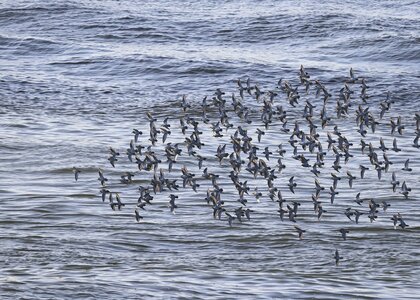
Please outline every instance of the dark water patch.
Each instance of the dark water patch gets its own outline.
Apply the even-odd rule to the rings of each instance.
[[[123,37],[118,35],[112,34],[98,34],[100,35],[96,35],[96,38],[108,40],[115,40],[113,39],[120,40],[125,38]]]

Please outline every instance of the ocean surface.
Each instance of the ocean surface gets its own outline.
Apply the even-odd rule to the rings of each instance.
[[[0,299],[239,299],[344,299],[418,299],[420,271],[420,150],[412,146],[416,131],[415,113],[420,113],[420,7],[417,1],[146,1],[89,1],[44,1],[2,0],[0,7]],[[200,177],[205,166],[218,175],[226,210],[231,212],[240,206],[237,191],[228,176],[232,168],[226,159],[220,164],[214,156],[219,145],[227,144],[226,151],[232,153],[230,138],[240,124],[256,142],[256,128],[265,130],[258,155],[267,147],[274,153],[267,164],[274,169],[279,155],[274,152],[281,142],[286,152],[283,163],[287,166],[274,182],[288,203],[300,201],[296,223],[278,218],[278,204],[269,199],[265,180],[242,170],[239,177],[250,186],[247,207],[253,210],[251,220],[235,221],[229,226],[226,215],[216,220],[205,198],[211,183]],[[287,110],[288,128],[293,131],[295,120],[308,133],[302,114],[306,99],[316,106],[314,116],[326,156],[319,180],[326,189],[319,197],[326,211],[319,222],[313,207],[314,175],[294,159],[288,135],[281,131],[281,123],[275,120],[266,131],[260,119],[262,103],[246,93],[242,101],[250,110],[251,125],[246,123],[233,113],[230,105],[232,93],[239,99],[238,78],[245,84],[248,78],[263,91],[278,90],[274,103]],[[141,171],[125,155],[135,128],[144,132],[137,143],[148,147],[148,111],[155,117],[158,129],[167,116],[172,132],[166,142],[179,143],[182,150],[172,172],[168,173],[161,134],[153,149],[162,160],[160,166],[168,178],[178,179],[179,191],[157,193],[137,224],[134,213],[141,186],[149,185],[154,171]],[[379,123],[374,134],[369,129],[365,139],[378,149],[380,136],[390,149],[395,136],[402,152],[386,151],[392,164],[379,181],[366,155],[361,153],[355,113],[359,104],[370,111]],[[233,128],[223,131],[223,138],[213,137],[211,124],[218,121],[217,108],[209,107],[209,124],[200,121],[202,99],[206,95],[210,105],[217,89],[223,90]],[[194,157],[188,155],[184,142],[191,132],[191,125],[185,137],[181,132],[179,119],[186,114],[198,119],[204,145],[198,152],[207,159],[200,171]],[[354,91],[348,116],[338,119],[334,110],[340,90],[348,79],[350,68],[369,85],[367,105],[360,101],[360,83],[349,84]],[[352,144],[350,151],[353,155],[338,174],[331,169],[335,156],[326,144],[327,132],[333,133],[335,125]],[[306,95],[304,86],[299,85],[299,69],[302,64],[313,80],[319,80],[332,95],[327,104],[331,122],[322,130],[319,119],[322,103],[313,84]],[[101,200],[98,172],[100,167],[108,179],[107,188],[120,194],[125,206],[115,211]],[[385,213],[380,207],[377,220],[371,224],[367,216],[368,200],[360,206],[353,201],[359,191],[362,198],[373,198],[378,203],[385,201],[391,205]],[[276,85],[280,78],[299,88],[299,104],[293,108]],[[182,188],[181,170],[184,165],[196,176],[200,185],[195,193],[190,187]],[[407,199],[390,185],[392,171],[412,189]],[[342,176],[334,204],[328,199],[332,172]],[[343,214],[347,207],[365,212],[357,225]],[[405,128],[403,134],[391,134],[390,120],[400,116]],[[394,229],[391,219],[398,211],[410,227]],[[395,102],[380,120],[380,105],[388,96]],[[168,207],[169,193],[178,194],[176,214],[172,214]],[[109,146],[121,152],[114,169],[109,162]],[[132,184],[119,183],[120,175],[127,171],[135,173]],[[294,194],[287,188],[290,176],[294,176],[297,186]],[[359,164],[370,166],[364,180],[360,179]],[[357,177],[351,189],[347,183],[346,170]],[[184,94],[191,107],[184,113],[180,103]],[[263,195],[258,203],[251,193],[257,186]],[[314,164],[316,157],[300,147],[300,151]],[[72,170],[74,166],[82,170],[76,183]],[[350,229],[346,240],[341,239],[340,228]],[[413,171],[401,171],[407,158]],[[301,240],[294,225],[306,230]],[[336,248],[342,258],[336,266],[334,256]]]

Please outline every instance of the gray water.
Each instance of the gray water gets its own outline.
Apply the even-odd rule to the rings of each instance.
[[[0,2],[0,222],[0,298],[5,299],[48,299],[241,298],[297,298],[418,299],[420,271],[419,197],[420,151],[412,146],[415,129],[414,112],[420,112],[420,84],[420,8],[416,1],[191,1],[37,1],[5,1]],[[180,101],[184,93],[193,107],[187,112],[198,119],[202,97],[212,98],[217,87],[223,90],[228,104],[232,93],[238,94],[236,80],[249,78],[264,91],[275,89],[278,80],[282,78],[297,86],[299,68],[302,63],[312,78],[320,80],[333,95],[327,104],[332,121],[323,131],[319,126],[320,139],[325,142],[327,132],[332,132],[335,124],[352,143],[351,152],[354,156],[342,169],[342,174],[349,170],[357,177],[351,190],[344,178],[338,185],[339,194],[332,206],[325,191],[320,198],[328,212],[318,222],[311,200],[315,176],[294,160],[288,134],[281,133],[279,122],[272,124],[259,145],[261,150],[268,145],[273,152],[281,142],[287,151],[283,161],[287,166],[274,182],[288,201],[302,202],[296,224],[306,230],[302,240],[298,238],[292,222],[279,220],[277,203],[269,200],[265,181],[242,170],[240,180],[248,180],[251,188],[258,186],[263,193],[260,204],[249,194],[247,206],[253,210],[250,221],[228,223],[224,215],[221,221],[213,219],[211,207],[203,200],[211,183],[201,180],[197,194],[190,188],[179,188],[176,215],[167,208],[169,191],[158,193],[138,224],[133,216],[140,185],[147,186],[154,172],[139,171],[124,154],[133,136],[132,128],[148,131],[146,112],[151,112],[160,125],[167,116],[173,132],[166,142],[184,142],[179,127]],[[366,139],[378,148],[381,135],[389,148],[395,136],[403,152],[386,151],[393,164],[379,181],[372,166],[363,181],[359,179],[359,163],[369,165],[368,158],[360,152],[360,136],[356,131],[355,110],[361,102],[356,95],[348,118],[336,119],[334,109],[339,91],[348,77],[350,66],[367,81],[370,111],[379,119],[379,105],[389,90],[395,103],[381,121],[375,134],[369,132]],[[237,193],[228,177],[230,169],[228,162],[218,163],[214,156],[217,145],[226,143],[229,153],[231,129],[220,139],[213,137],[210,124],[199,124],[205,145],[199,153],[209,159],[203,164],[219,176],[226,208],[231,211],[239,206]],[[376,222],[370,223],[365,214],[357,225],[342,214],[347,207],[358,208],[353,200],[358,191],[365,198],[373,197],[377,203],[386,201],[392,205],[386,212],[380,211]],[[308,132],[301,115],[306,98],[316,105],[315,112],[318,119],[323,100],[316,97],[313,87],[307,96],[302,86],[299,107],[291,108],[282,92],[274,101],[288,111],[289,128],[297,119]],[[121,211],[113,211],[108,204],[102,202],[99,194],[98,167],[110,179],[108,189],[119,192],[126,205]],[[202,171],[183,146],[183,151],[170,174],[166,163],[160,164],[169,178],[180,178],[180,168],[184,165],[199,178]],[[242,124],[256,140],[255,128],[263,128],[258,116],[261,103],[247,95],[243,102],[252,109],[252,124],[247,124],[230,114],[235,127]],[[390,187],[392,171],[413,190],[407,199]],[[331,184],[330,174],[334,155],[329,150],[319,181],[328,189]],[[403,135],[391,135],[389,121],[400,115],[406,128]],[[110,145],[122,153],[114,169],[107,160]],[[394,229],[390,218],[399,211],[409,227]],[[126,171],[136,172],[131,185],[119,184],[119,176]],[[289,176],[295,176],[298,186],[294,195],[287,188]],[[73,179],[72,166],[82,169],[78,183]],[[350,229],[347,241],[342,241],[338,228]],[[336,248],[343,258],[336,267],[333,256]],[[408,157],[413,172],[400,170]],[[164,146],[160,140],[153,149],[161,156]],[[274,155],[268,164],[274,168],[278,156]],[[140,144],[148,145],[147,135],[140,137]],[[209,116],[214,122],[218,117],[214,108]],[[359,83],[351,86],[359,93]],[[360,209],[368,211],[366,201]],[[313,164],[314,156],[305,153]]]

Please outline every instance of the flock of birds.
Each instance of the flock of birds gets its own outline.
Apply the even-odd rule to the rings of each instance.
[[[245,82],[237,80],[237,92],[229,96],[218,88],[211,98],[205,97],[200,104],[189,103],[185,95],[180,102],[180,117],[166,117],[161,124],[151,113],[147,112],[148,133],[133,128],[133,137],[126,151],[127,160],[138,168],[137,172],[128,171],[121,174],[120,183],[126,185],[134,185],[133,178],[150,176],[150,182],[146,185],[137,186],[139,195],[134,211],[135,220],[140,223],[144,217],[143,212],[152,205],[155,194],[169,192],[168,209],[175,214],[179,195],[175,193],[187,188],[197,192],[203,192],[203,186],[208,187],[204,199],[212,211],[213,219],[226,220],[229,226],[251,220],[253,211],[250,207],[250,197],[255,198],[254,206],[266,195],[273,202],[280,219],[295,223],[299,221],[299,209],[304,202],[283,198],[284,189],[275,181],[286,167],[284,160],[290,157],[314,178],[314,188],[311,196],[314,212],[319,221],[327,212],[320,196],[327,194],[332,207],[339,192],[337,182],[348,181],[349,188],[353,188],[354,180],[361,181],[368,170],[376,170],[379,181],[394,163],[388,157],[389,151],[400,152],[397,136],[393,140],[392,147],[386,144],[381,136],[378,144],[367,140],[368,136],[376,137],[375,132],[377,126],[385,126],[385,122],[380,122],[393,107],[394,102],[389,91],[380,103],[379,116],[375,116],[368,104],[369,88],[364,78],[357,78],[352,69],[335,99],[335,118],[327,106],[334,98],[323,83],[312,79],[302,65],[299,72],[299,84],[293,86],[291,82],[280,79],[274,89],[263,91],[248,78]],[[359,191],[353,201],[357,208],[349,207],[342,213],[352,222],[358,224],[361,217],[366,216],[370,222],[375,222],[381,211],[385,212],[391,205],[385,201],[378,203],[374,198],[364,199]],[[103,171],[99,169],[100,194],[103,202],[107,201],[113,210],[120,210],[127,205],[122,201],[120,193],[110,190],[109,181]],[[353,145],[336,124],[339,119],[352,120],[352,107],[354,107],[355,119],[360,137],[360,145]],[[390,174],[389,189],[407,199],[411,190],[406,181],[397,179],[397,171]],[[367,164],[359,166],[360,174],[354,175],[348,170],[344,173],[343,166],[357,154],[366,157]],[[390,135],[402,136],[406,132],[402,117],[389,118]],[[229,178],[238,195],[236,202],[225,198],[232,198],[231,193],[226,193],[218,181],[225,175]],[[412,147],[420,149],[420,113],[414,115],[416,126]],[[116,150],[110,147],[108,160],[113,169],[123,156]],[[195,161],[200,174],[189,171],[185,164],[179,168],[173,167],[188,156],[188,162]],[[405,228],[409,226],[399,212],[390,217],[394,227]],[[293,175],[286,183],[292,198],[300,184]],[[184,136],[184,141],[166,142],[175,128]],[[330,173],[330,186],[323,186],[319,180],[321,173]],[[205,156],[202,148],[219,143],[214,154]],[[282,135],[281,140],[269,140],[269,130],[274,130]],[[223,174],[217,174],[209,170],[217,161]],[[287,105],[300,112],[297,116],[287,112],[283,105]],[[398,169],[410,174],[410,160]],[[310,95],[317,105],[307,100],[302,104],[301,95]],[[260,179],[261,184],[251,187],[247,179]],[[327,166],[325,160],[328,155],[335,158],[332,166]],[[299,240],[306,231],[295,224]],[[74,166],[73,170],[76,182],[82,170]],[[342,258],[337,249],[333,255],[337,265]],[[348,229],[340,228],[342,239],[347,240]],[[271,145],[263,148],[258,147],[264,139]],[[211,130],[212,137],[203,137],[204,130]],[[284,144],[289,144],[294,151],[286,151]],[[251,132],[247,127],[251,122],[256,130]],[[174,180],[168,174],[178,173]],[[237,207],[229,210],[227,203]],[[314,112],[319,105],[319,114]]]

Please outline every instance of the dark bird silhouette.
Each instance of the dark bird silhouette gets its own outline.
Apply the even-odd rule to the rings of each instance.
[[[169,204],[170,211],[174,214],[175,214],[175,209],[179,207],[175,204],[175,200],[179,197],[178,196],[171,194],[169,196],[170,199]]]
[[[404,168],[401,169],[404,171],[411,172],[412,170],[413,169],[409,167],[409,165],[410,159],[407,159],[404,164]]]
[[[77,181],[80,173],[81,173],[81,170],[75,167],[73,167],[73,171],[75,179],[75,181]]]
[[[139,222],[144,218],[138,213],[140,212],[136,209],[134,210],[135,212],[135,217],[137,222]]]
[[[342,228],[339,230],[343,239],[344,240],[348,239],[347,238],[347,234],[349,233],[349,230]]]
[[[344,258],[342,257],[341,257],[338,250],[336,249],[334,256],[335,262],[338,267],[338,265],[340,260]]]
[[[108,179],[103,176],[103,174],[102,170],[98,169],[100,170],[98,170],[99,176],[98,180],[100,181],[102,186],[106,185],[105,184],[106,181],[107,183]]]
[[[302,239],[303,237],[303,233],[307,232],[305,231],[307,230],[302,230],[300,227],[296,226],[294,226],[295,229],[298,233],[299,239]]]
[[[290,190],[293,194],[295,193],[294,188],[298,186],[297,185],[294,181],[294,176],[293,176],[289,179],[289,183],[288,186]]]

